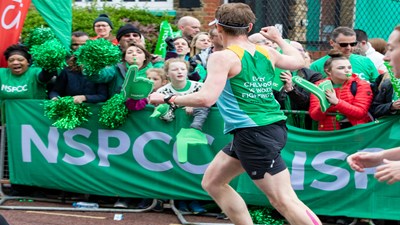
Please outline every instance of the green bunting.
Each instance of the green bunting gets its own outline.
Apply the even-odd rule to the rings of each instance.
[[[38,67],[51,72],[63,69],[66,65],[66,58],[69,53],[62,43],[58,39],[54,38],[47,41],[40,45],[36,45],[32,46],[29,52],[32,56],[34,66]]]
[[[267,225],[282,225],[284,224],[284,220],[275,218],[270,214],[272,214],[272,210],[270,208],[264,207],[263,208],[259,207],[255,207],[251,209],[249,209],[250,215],[252,219],[254,224]]]
[[[93,75],[98,74],[100,70],[108,66],[116,65],[121,59],[121,52],[118,46],[114,45],[109,41],[105,39],[102,38],[94,40],[89,40],[83,45],[74,53],[77,58],[77,64],[83,67],[83,74],[89,76]]]
[[[107,127],[114,129],[124,124],[128,115],[128,110],[125,104],[125,99],[123,95],[121,94],[115,94],[113,97],[106,101],[102,107],[101,108],[99,115],[99,123]]]
[[[29,48],[36,45],[41,45],[47,41],[53,39],[57,38],[56,37],[53,31],[49,28],[39,27],[41,28],[36,28],[31,31],[30,32],[27,38],[24,43],[28,48]]]
[[[44,100],[44,113],[48,118],[52,120],[56,120],[52,125],[58,128],[71,130],[79,126],[83,123],[88,121],[88,119],[91,114],[89,107],[84,104],[75,104],[72,96],[65,96],[67,97],[62,97],[57,100]]]

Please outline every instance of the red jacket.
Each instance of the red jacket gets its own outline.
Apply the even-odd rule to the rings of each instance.
[[[347,117],[352,126],[369,122],[372,121],[368,114],[368,110],[372,102],[373,98],[372,91],[368,82],[360,79],[355,73],[341,86],[343,87],[334,88],[336,95],[340,102],[336,105],[332,105],[328,108],[326,112],[322,112],[320,107],[320,103],[317,97],[313,94],[311,94],[310,99],[310,106],[309,111],[310,115],[313,120],[318,121],[318,130],[326,131],[335,130],[339,130],[340,128],[339,122],[336,119],[336,115],[326,115],[329,113],[338,113],[342,114]],[[351,85],[353,81],[357,83],[357,90],[354,96],[351,92]],[[315,83],[317,84],[327,79],[325,79]]]

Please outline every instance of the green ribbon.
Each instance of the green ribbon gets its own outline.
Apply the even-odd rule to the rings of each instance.
[[[324,112],[330,107],[330,104],[326,97],[325,91],[333,88],[332,84],[330,80],[326,80],[322,82],[317,86],[311,82],[308,81],[298,76],[296,76],[292,78],[293,83],[294,83],[300,87],[313,94],[319,99],[321,108],[321,111]]]

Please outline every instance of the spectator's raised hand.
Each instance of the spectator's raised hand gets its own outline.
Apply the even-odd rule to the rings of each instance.
[[[267,26],[269,27],[265,27],[261,28],[260,32],[259,33],[263,35],[266,38],[274,42],[278,42],[276,41],[282,38],[281,34],[277,28],[273,26]]]
[[[284,88],[286,92],[292,91],[293,89],[292,74],[288,71],[283,71],[282,73],[281,71],[280,78],[281,80],[284,84]]]
[[[167,43],[166,50],[169,51],[176,51],[174,43],[174,38],[170,37],[168,37],[165,39],[166,45]]]

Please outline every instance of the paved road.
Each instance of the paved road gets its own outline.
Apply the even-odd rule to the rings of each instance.
[[[165,204],[166,207],[163,212],[155,212],[151,211],[145,212],[98,212],[66,211],[62,211],[22,209],[0,209],[0,213],[7,221],[11,225],[107,225],[111,224],[126,225],[173,225],[182,224],[178,217],[171,208],[169,204]],[[48,207],[55,208],[66,207],[72,210],[74,209],[69,204],[51,203],[34,201],[32,202],[22,202],[11,200],[5,202],[2,206],[7,206],[12,208],[21,207]],[[213,216],[208,216],[186,215],[183,222],[190,224],[212,223],[221,224],[231,223],[229,220],[219,219]],[[119,221],[115,220],[114,219],[115,214],[123,214],[123,219]]]

